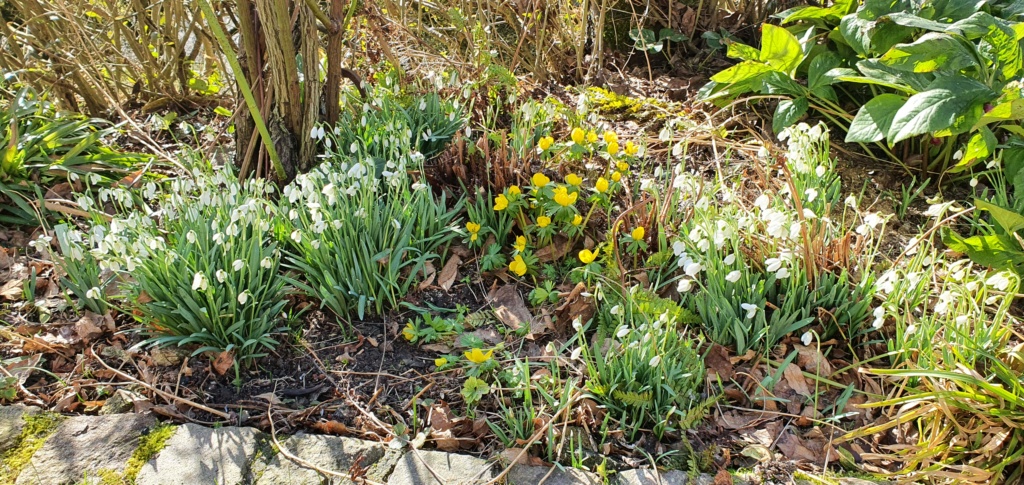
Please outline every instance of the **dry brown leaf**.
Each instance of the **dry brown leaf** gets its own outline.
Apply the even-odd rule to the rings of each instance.
[[[559,234],[553,238],[551,244],[539,249],[535,254],[540,262],[543,263],[559,260],[566,255],[570,251],[572,247],[569,239],[564,236]]]
[[[528,453],[523,453],[523,448],[508,448],[501,453],[501,457],[510,464],[516,464],[530,466],[546,466],[547,464],[543,460],[538,457],[532,456]]]
[[[513,330],[517,330],[525,326],[530,329],[530,333],[525,338],[532,340],[536,338],[534,330],[544,330],[535,323],[535,319],[526,306],[522,298],[516,289],[515,285],[509,284],[496,289],[488,295],[488,299],[496,316],[500,321]]]
[[[811,392],[799,366],[790,362],[784,370],[783,373],[788,384],[797,393],[811,398]]]
[[[257,399],[261,399],[266,401],[272,405],[278,405],[283,402],[277,397],[275,393],[271,392],[265,393],[253,396],[253,397]]]
[[[715,476],[713,481],[713,485],[733,485],[734,482],[731,474],[727,470],[723,468],[718,471]]]
[[[438,285],[447,292],[449,290],[455,281],[458,275],[458,266],[461,262],[461,258],[457,255],[453,255],[447,262],[441,271],[438,277]]]
[[[596,308],[592,299],[584,297],[583,294],[586,289],[585,283],[579,282],[568,295],[563,298],[563,302],[556,310],[555,316],[559,326],[555,329],[557,334],[567,336],[574,331],[571,326],[571,323],[578,318],[583,324],[592,319],[595,312]]]
[[[23,299],[23,292],[24,280],[20,278],[15,278],[6,282],[0,289],[0,297],[10,301],[19,301]]]
[[[734,374],[733,365],[729,358],[729,354],[728,349],[718,344],[713,344],[705,356],[705,365],[708,371],[707,376],[708,379],[715,380],[715,375],[723,381],[727,382],[733,378]]]
[[[79,338],[87,342],[103,335],[104,331],[101,325],[104,325],[103,317],[92,312],[86,311],[84,315],[75,323],[75,330]]]
[[[776,443],[776,447],[789,459],[794,461],[820,462],[816,453],[806,446],[803,440],[790,431],[786,431],[781,435]]]
[[[423,290],[429,287],[433,282],[436,276],[436,270],[433,265],[431,261],[427,261],[424,265],[424,279],[418,286],[419,290]]]
[[[796,361],[798,365],[806,371],[822,377],[828,377],[832,375],[833,371],[831,364],[828,360],[816,347],[806,346],[795,344],[798,354]]]
[[[212,370],[219,375],[223,375],[231,368],[234,363],[233,357],[233,353],[228,351],[224,351],[218,354],[211,364]]]

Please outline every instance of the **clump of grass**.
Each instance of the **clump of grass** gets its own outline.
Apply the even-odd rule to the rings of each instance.
[[[64,417],[51,413],[43,412],[38,414],[22,416],[26,424],[20,434],[15,440],[14,446],[5,452],[0,458],[0,485],[13,484],[24,467],[28,465],[34,453],[39,450],[53,433]]]

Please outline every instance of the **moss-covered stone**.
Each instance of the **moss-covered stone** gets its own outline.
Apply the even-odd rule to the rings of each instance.
[[[56,429],[59,423],[63,420],[62,416],[56,414],[43,412],[36,414],[23,416],[25,425],[13,446],[0,456],[0,485],[13,484],[22,470],[30,461],[35,452],[39,450]]]

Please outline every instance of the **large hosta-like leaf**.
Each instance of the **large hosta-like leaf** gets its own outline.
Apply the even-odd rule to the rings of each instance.
[[[888,93],[884,93],[877,96],[861,107],[851,124],[847,133],[846,142],[860,142],[864,143],[877,142],[883,140],[891,127],[892,122],[898,111],[908,99],[899,95]]]
[[[928,89],[910,97],[899,110],[894,118],[887,137],[890,145],[912,137],[950,128],[979,105],[992,99],[996,96],[987,86],[975,80],[962,76],[938,78]]]

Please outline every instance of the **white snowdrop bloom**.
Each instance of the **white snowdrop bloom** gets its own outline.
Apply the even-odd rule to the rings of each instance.
[[[782,266],[782,260],[778,258],[769,258],[765,260],[766,271],[774,273],[778,271]]]
[[[693,229],[689,232],[688,237],[692,242],[697,242],[702,238],[703,232],[702,228],[698,226]]]
[[[610,309],[610,313],[613,315],[617,315],[621,316],[623,313],[623,311],[620,305],[615,305]]]
[[[801,336],[801,340],[804,346],[810,346],[813,341],[813,336],[812,332],[808,331]]]
[[[617,329],[616,336],[617,338],[621,339],[625,337],[629,334],[629,330],[628,326],[624,325],[622,325]]]
[[[969,183],[969,184],[972,188],[977,186],[979,182],[977,178],[976,177],[972,177]]]
[[[52,236],[42,235],[28,244],[34,248],[41,253],[42,253],[49,249],[51,241],[54,240]]]
[[[817,190],[813,188],[807,188],[804,193],[806,198],[806,202],[810,203],[817,199],[819,194]]]
[[[938,301],[934,308],[935,313],[940,315],[944,315],[948,313],[950,304],[954,302],[953,294],[948,291],[943,291],[938,297]]]
[[[789,227],[789,239],[798,239],[801,235],[801,230],[802,226],[800,222],[798,221],[792,223]]]
[[[578,332],[582,330],[582,323],[581,319],[578,315],[572,322],[572,326],[574,330]]]
[[[97,287],[91,287],[86,293],[86,297],[92,299],[100,299],[101,297],[101,292],[99,288]]]
[[[707,239],[702,239],[697,242],[697,249],[703,252],[707,252],[710,248],[710,241]]]
[[[685,293],[689,292],[692,288],[693,281],[689,279],[684,278],[679,281],[677,287],[678,293]]]
[[[573,351],[570,356],[571,361],[572,360],[579,360],[582,352],[582,347],[578,347],[573,350]]]
[[[224,243],[224,239],[225,237],[223,233],[218,232],[214,234],[212,238],[214,242],[218,245],[220,245]]]
[[[429,187],[425,184],[420,182],[416,182],[411,185],[412,190],[414,191],[418,191],[427,189]]]
[[[310,244],[313,249],[319,249],[319,248],[321,244],[320,240],[311,240]]]
[[[872,328],[879,329],[884,325],[885,313],[885,309],[880,306],[874,309],[872,315],[873,313],[874,320],[872,324]]]
[[[660,364],[661,360],[661,356],[659,355],[655,355],[651,360],[650,358],[649,365],[651,367],[656,367]]]
[[[775,211],[766,211],[766,221],[768,222],[767,233],[772,237],[778,239],[782,239],[786,237],[787,233],[787,223],[788,221],[786,217],[783,213]]]
[[[239,271],[244,268],[244,263],[242,259],[237,259],[233,262],[232,267],[234,271]]]
[[[1009,285],[1010,281],[1005,272],[997,272],[984,281],[986,285],[1000,291],[1005,291]]]
[[[826,172],[826,167],[822,165],[819,165],[815,170],[816,175],[820,178],[824,176]]]
[[[942,216],[947,208],[953,204],[950,201],[945,203],[939,203],[930,205],[928,209],[923,214],[928,217],[938,218]]]
[[[427,105],[426,100],[425,98],[421,98],[419,106],[419,110],[422,111],[423,111],[426,109]]]
[[[980,283],[976,280],[973,280],[966,283],[965,286],[969,291],[976,291],[979,287]]]
[[[684,254],[686,249],[685,243],[681,241],[677,240],[677,241],[673,242],[672,247],[674,255],[678,257]]]
[[[241,305],[245,305],[248,300],[250,295],[248,290],[245,290],[237,295],[237,300],[240,306]]]
[[[698,263],[694,262],[689,264],[684,268],[684,272],[690,277],[694,277],[701,272],[702,266]]]
[[[963,158],[963,151],[961,150],[957,150],[953,155],[953,160],[959,160]]]
[[[290,238],[297,243],[301,243],[302,239],[302,235],[300,231],[296,229],[291,233]]]
[[[197,291],[195,290],[204,291],[208,288],[208,282],[205,276],[201,273],[197,272],[194,276],[192,284],[192,290]]]
[[[817,216],[812,210],[808,208],[804,208],[803,210],[803,214],[804,218],[808,220],[812,220],[816,218]]]
[[[959,325],[964,325],[968,323],[969,317],[966,315],[961,315],[957,317],[956,316],[955,323]]]
[[[734,270],[726,275],[725,279],[731,283],[735,283],[741,278],[742,274],[739,270]]]
[[[784,279],[789,277],[790,275],[790,270],[785,267],[781,267],[775,274],[777,279]]]
[[[759,309],[757,305],[746,303],[741,303],[741,308],[746,311],[746,319],[753,319]]]
[[[844,203],[851,208],[855,210],[857,209],[857,199],[852,194],[845,199]]]
[[[770,203],[770,197],[766,194],[762,194],[756,198],[754,203],[756,207],[757,207],[763,211],[767,209]]]
[[[215,273],[216,278],[219,283],[224,283],[227,277],[227,273],[222,268]]]
[[[768,150],[765,146],[761,146],[758,150],[757,154],[758,158],[764,159],[768,158],[769,154]]]
[[[261,268],[268,269],[272,268],[273,266],[273,262],[270,257],[266,257],[261,260],[260,264]]]
[[[736,256],[735,253],[732,253],[727,256],[723,259],[723,263],[726,265],[730,265],[734,264],[736,260]]]

